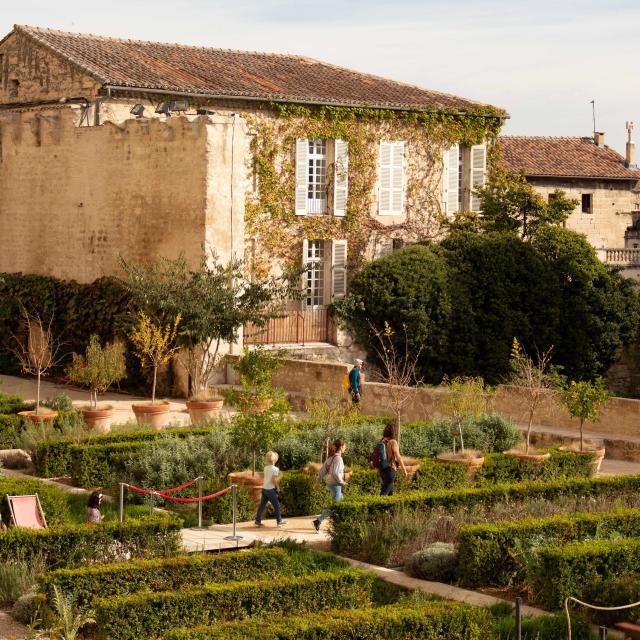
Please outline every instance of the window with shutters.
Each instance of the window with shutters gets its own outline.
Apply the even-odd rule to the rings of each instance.
[[[332,300],[340,299],[345,296],[347,287],[347,240],[331,240],[332,251],[331,264],[331,296]]]
[[[308,155],[307,166],[308,170],[307,191],[307,212],[313,214],[324,214],[327,210],[327,145],[325,140],[308,140]]]
[[[443,194],[443,209],[449,217],[457,211],[469,211],[480,212],[480,199],[474,192],[485,185],[486,165],[486,145],[476,145],[470,146],[455,145],[443,151],[443,174],[442,178]]]
[[[324,293],[325,281],[324,277],[325,263],[325,242],[321,240],[306,240],[304,243],[304,249],[305,253],[304,260],[306,268],[305,276],[306,282],[305,304],[306,308],[317,308],[324,305]]]
[[[379,215],[402,215],[404,211],[404,194],[405,182],[404,169],[405,143],[401,141],[381,141],[379,153]]]

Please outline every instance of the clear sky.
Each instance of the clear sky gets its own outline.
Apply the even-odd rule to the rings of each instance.
[[[636,0],[368,0],[173,0],[113,0],[97,3],[66,0],[0,2],[0,31],[9,33],[14,23],[105,35],[239,49],[295,53],[500,106],[512,115],[504,133],[539,135],[590,135],[593,128],[590,100],[596,99],[596,128],[606,132],[606,142],[623,153],[626,120],[637,121],[636,139],[640,144],[640,2]]]

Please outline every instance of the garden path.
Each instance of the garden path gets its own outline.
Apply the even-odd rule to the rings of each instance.
[[[7,611],[0,611],[0,640],[25,640],[29,633],[27,628],[13,619]]]

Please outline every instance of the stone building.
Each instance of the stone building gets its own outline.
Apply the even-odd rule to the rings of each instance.
[[[598,133],[592,138],[501,136],[502,162],[512,172],[524,170],[526,177],[545,198],[553,198],[555,190],[559,189],[578,202],[576,209],[567,217],[566,226],[585,235],[603,261],[624,267],[625,274],[640,281],[640,241],[636,222],[640,216],[640,173],[635,164],[635,149],[630,136],[633,124],[629,123],[629,137],[625,157],[604,144],[604,133]]]
[[[305,263],[302,302],[292,303],[264,336],[247,327],[248,342],[335,341],[336,335],[327,318],[326,305],[345,294],[350,276],[363,262],[417,237],[437,237],[447,216],[457,210],[478,208],[472,189],[484,182],[487,142],[495,138],[507,114],[495,107],[292,55],[268,54],[115,39],[17,25],[0,43],[0,271],[21,271],[86,281],[117,272],[118,255],[132,261],[175,256],[199,257],[202,245],[213,247],[223,260],[242,256],[257,275]]]

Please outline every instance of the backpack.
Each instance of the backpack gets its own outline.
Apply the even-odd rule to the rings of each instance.
[[[386,442],[380,441],[375,445],[374,450],[371,457],[371,466],[376,469],[383,470],[389,467],[389,463],[387,455],[387,451]]]

